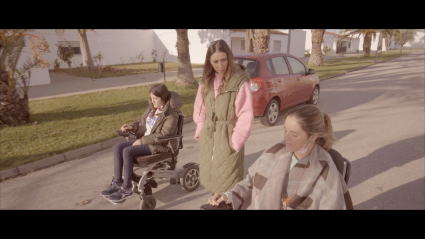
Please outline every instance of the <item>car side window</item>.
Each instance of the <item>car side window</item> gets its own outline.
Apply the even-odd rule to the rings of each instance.
[[[304,64],[303,64],[298,60],[294,58],[290,57],[287,57],[287,59],[291,67],[293,75],[294,74],[306,74],[306,70]]]
[[[268,59],[264,62],[266,62],[267,69],[268,69],[270,73],[274,74],[271,63],[271,59]]]
[[[275,70],[276,75],[286,74],[290,74],[289,69],[283,57],[275,57],[271,59],[273,66]]]
[[[260,76],[259,65],[259,61],[256,59],[250,59],[248,58],[244,59],[240,59],[238,63],[246,67],[251,78],[252,77],[256,77]]]

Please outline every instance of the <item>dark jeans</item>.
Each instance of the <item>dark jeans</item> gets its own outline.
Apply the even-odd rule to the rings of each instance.
[[[113,152],[114,150],[114,181],[118,183],[122,183],[122,172],[124,168],[124,180],[122,186],[127,189],[132,187],[131,183],[133,170],[133,157],[137,156],[148,155],[152,154],[148,146],[149,145],[141,145],[131,146],[137,140],[130,140],[125,142],[114,145]]]

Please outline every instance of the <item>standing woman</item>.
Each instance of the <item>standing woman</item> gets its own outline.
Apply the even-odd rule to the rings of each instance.
[[[211,43],[207,51],[205,62],[203,69],[204,71],[197,94],[194,106],[194,122],[198,125],[194,136],[200,143],[200,184],[204,186],[208,191],[214,194],[225,192],[232,188],[240,181],[244,179],[244,144],[250,135],[254,117],[252,95],[249,83],[250,77],[245,66],[234,63],[233,55],[227,43],[223,40],[218,40]]]

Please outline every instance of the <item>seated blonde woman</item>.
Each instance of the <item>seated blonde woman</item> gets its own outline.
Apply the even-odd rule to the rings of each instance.
[[[297,209],[353,209],[351,198],[346,184],[334,163],[328,151],[336,140],[334,136],[330,116],[313,105],[301,105],[290,110],[286,116],[284,127],[284,139],[268,148],[264,152],[249,169],[243,181],[238,182],[229,192],[215,194],[208,199],[209,204],[217,206],[223,201],[231,205],[234,210],[247,209],[272,209],[276,210]]]

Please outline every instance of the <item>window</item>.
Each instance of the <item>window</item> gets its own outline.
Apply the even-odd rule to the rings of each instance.
[[[276,75],[286,74],[290,74],[288,67],[283,57],[276,57],[271,59],[275,72]]]
[[[243,50],[244,52],[245,48],[245,40],[241,40],[241,50]]]
[[[301,62],[296,59],[291,57],[287,57],[287,61],[288,60],[292,70],[293,75],[294,74],[306,74],[305,66]]]
[[[351,42],[348,43],[348,48],[351,48]]]
[[[247,67],[250,77],[256,77],[260,76],[259,71],[259,64],[258,60],[254,59],[244,58],[245,59],[240,59],[239,64],[243,65],[246,67]]]
[[[275,40],[274,43],[273,51],[276,52],[280,52],[281,50],[281,41],[279,41]]]
[[[68,51],[69,47],[70,45],[71,47],[74,52],[74,54],[81,54],[80,46],[79,41],[58,41],[58,46],[66,48],[63,50]]]

